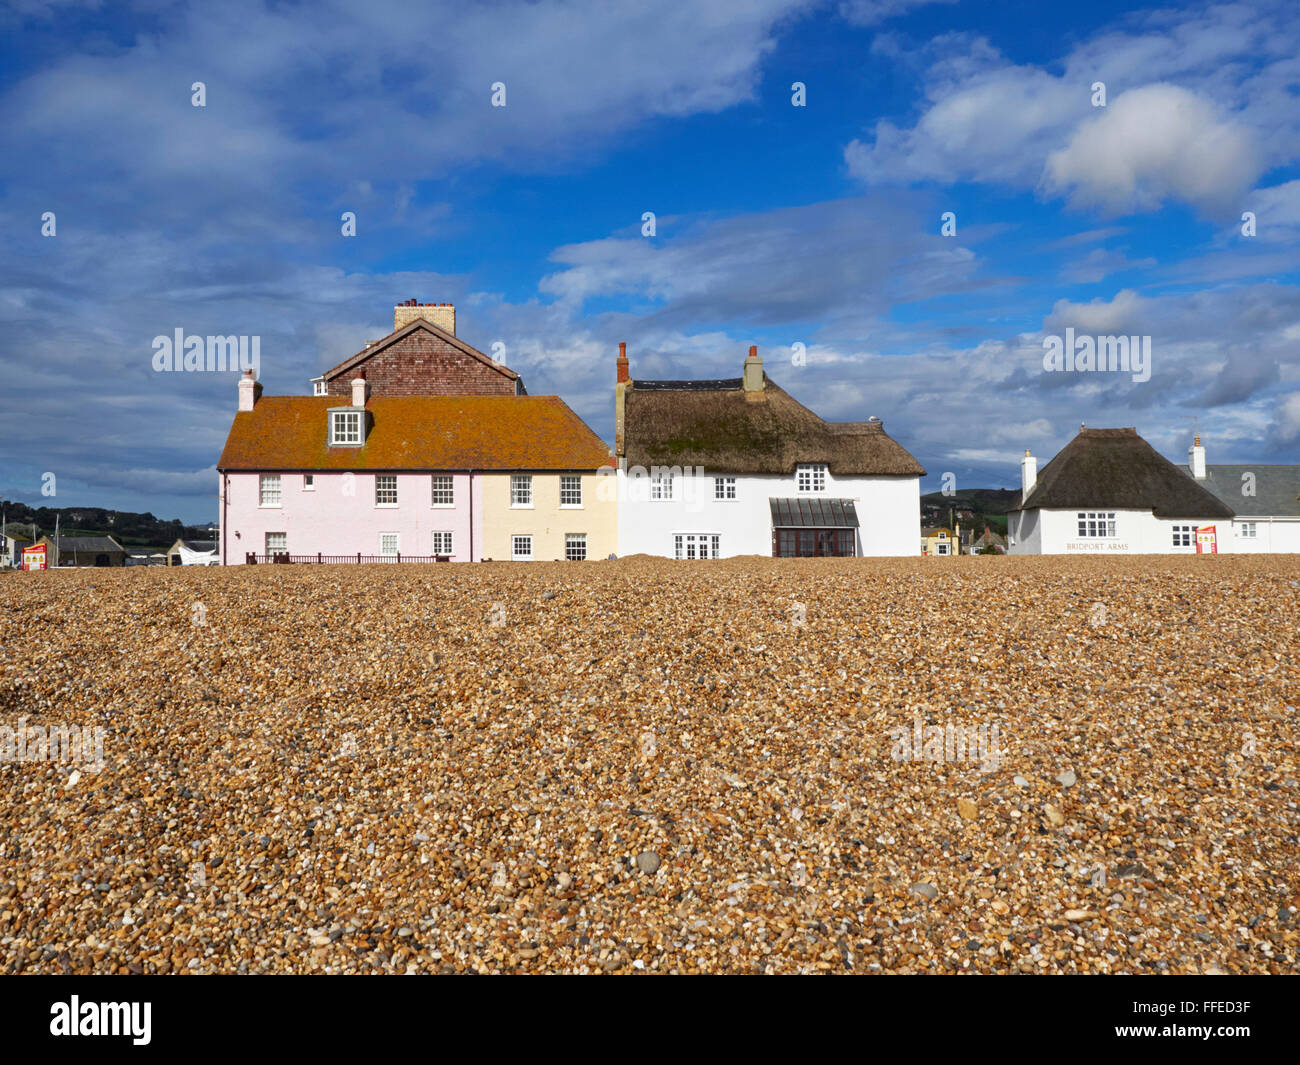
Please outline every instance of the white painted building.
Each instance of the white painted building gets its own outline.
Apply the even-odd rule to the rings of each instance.
[[[1264,464],[1226,465],[1207,465],[1205,450],[1198,435],[1189,453],[1189,471],[1194,478],[1235,512],[1228,545],[1219,548],[1237,553],[1300,553],[1300,466]]]
[[[616,391],[616,450],[618,465],[620,555],[647,554],[687,559],[758,555],[791,557],[873,555],[915,556],[920,517],[920,463],[886,434],[879,419],[856,423],[827,423],[767,378],[755,348],[751,348],[741,378],[697,381],[644,381],[630,378],[625,345],[620,345]]]
[[[1022,500],[1008,515],[1008,554],[1186,554],[1233,551],[1233,509],[1186,470],[1161,456],[1133,428],[1084,429],[1038,474],[1037,461],[1027,450],[1022,462]]]

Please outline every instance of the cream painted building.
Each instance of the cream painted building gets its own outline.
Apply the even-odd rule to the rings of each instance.
[[[591,471],[544,471],[484,474],[482,478],[482,503],[483,557],[490,560],[541,561],[604,559],[618,550],[618,512],[615,471],[611,465],[608,476]]]

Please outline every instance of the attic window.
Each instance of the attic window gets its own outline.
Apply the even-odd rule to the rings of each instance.
[[[796,467],[797,487],[798,492],[821,492],[826,490],[827,464],[800,464]]]
[[[330,411],[330,426],[329,443],[333,446],[339,446],[360,445],[362,441],[361,436],[363,411],[355,410]]]
[[[319,396],[323,396],[328,394],[328,384],[322,379],[318,379],[314,381],[314,395]]]

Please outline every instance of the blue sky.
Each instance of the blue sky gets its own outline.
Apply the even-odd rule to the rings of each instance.
[[[878,418],[928,468],[927,491],[950,471],[960,486],[1013,486],[1024,447],[1046,460],[1080,425],[1134,425],[1164,454],[1182,458],[1197,424],[1213,462],[1300,462],[1300,22],[1293,1],[1166,7],[898,0],[500,4],[70,3],[18,0],[0,12],[0,354],[5,373],[0,497],[65,506],[109,506],[202,522],[216,518],[214,466],[235,409],[235,374],[153,372],[153,337],[172,333],[260,335],[265,391],[306,394],[310,378],[391,330],[393,305],[408,298],[456,303],[459,335],[486,352],[498,341],[533,393],[558,392],[608,441],[617,341],[626,340],[637,377],[736,376],[748,345],[759,344],[769,376],[828,419]],[[1076,333],[1151,336],[1151,376],[1044,372],[1043,336]],[[340,213],[356,211],[358,236],[341,236]],[[506,83],[506,107],[491,107],[491,84]],[[43,473],[56,473],[57,497],[41,496]],[[656,213],[656,236],[641,236],[643,212]],[[793,82],[805,83],[807,106],[791,106]],[[206,107],[191,106],[193,82],[205,83]],[[56,236],[41,236],[43,213],[55,212]],[[939,232],[946,211],[956,213],[956,235]],[[1256,235],[1242,234],[1244,211],[1255,213]]]

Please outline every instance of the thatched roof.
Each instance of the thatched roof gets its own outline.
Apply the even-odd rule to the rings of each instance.
[[[703,466],[706,470],[740,474],[791,475],[798,463],[826,463],[832,476],[924,476],[925,470],[913,456],[885,433],[881,422],[828,423],[791,397],[764,374],[763,401],[748,401],[740,379],[684,382],[630,381],[625,400],[625,454],[628,466]]]
[[[1151,510],[1156,518],[1232,518],[1233,510],[1191,477],[1187,471],[1160,455],[1132,428],[1084,429],[1043,468],[1028,499],[1012,510],[1043,508],[1072,509],[1120,509]]]

